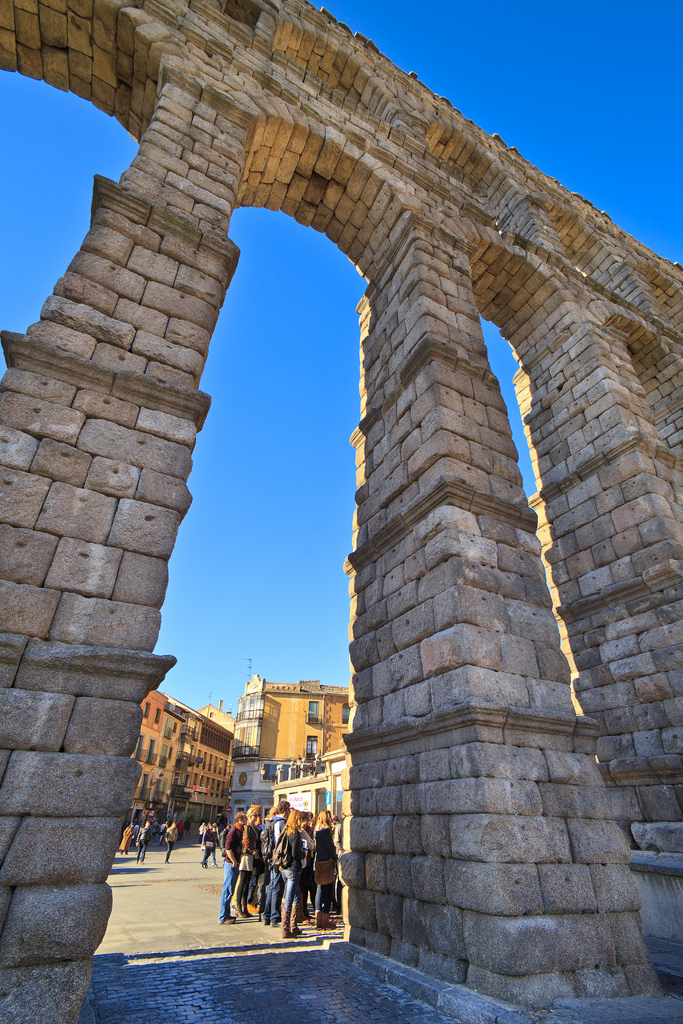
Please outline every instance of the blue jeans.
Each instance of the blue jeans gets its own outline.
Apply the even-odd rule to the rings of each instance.
[[[331,908],[334,892],[334,881],[318,887],[315,902],[315,910],[329,913]]]
[[[270,879],[266,893],[266,897],[263,915],[264,922],[267,924],[276,925],[280,923],[281,915],[281,905],[284,881],[283,875],[276,867],[270,867]]]
[[[221,897],[221,901],[219,919],[221,923],[232,918],[231,911],[231,903],[233,894],[235,890],[239,874],[239,865],[233,865],[226,859],[224,863],[224,879]]]
[[[301,895],[299,883],[300,870],[292,867],[287,869],[281,869],[281,873],[285,880],[284,904],[285,912],[285,919],[291,910],[293,905],[297,905],[300,901]]]

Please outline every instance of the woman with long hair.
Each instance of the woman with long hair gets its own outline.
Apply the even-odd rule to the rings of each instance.
[[[276,849],[279,860],[280,871],[285,881],[285,888],[282,903],[282,938],[290,938],[301,934],[296,921],[298,907],[301,897],[299,882],[301,870],[305,861],[305,850],[302,840],[302,816],[299,810],[291,810]]]
[[[258,826],[260,822],[260,805],[252,805],[247,812],[246,827],[243,836],[243,846],[240,866],[239,879],[235,896],[236,914],[237,918],[251,918],[252,914],[248,910],[247,902],[248,898],[249,883],[253,872],[254,858],[259,842]]]
[[[337,855],[333,836],[331,815],[329,811],[325,810],[319,813],[316,824],[315,835],[316,860],[315,865],[315,880],[318,886],[315,903],[317,929],[327,929],[335,927],[330,918],[330,912],[334,890],[334,880]]]
[[[124,829],[119,847],[119,851],[125,855],[127,855],[134,835],[134,826],[132,820]]]
[[[314,853],[315,849],[314,834],[315,818],[311,812],[306,812],[302,814],[303,820],[303,836],[307,839],[306,862],[301,873],[300,880],[301,900],[300,907],[302,912],[298,915],[300,920],[309,921],[308,901],[310,896],[311,907],[315,910],[316,886],[314,879]]]

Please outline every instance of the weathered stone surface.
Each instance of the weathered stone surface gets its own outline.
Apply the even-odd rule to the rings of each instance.
[[[114,590],[112,596],[113,600],[146,605],[155,608],[162,608],[168,582],[168,566],[165,560],[131,552],[125,551],[121,560]]]
[[[160,616],[157,610],[144,606],[84,597],[77,594],[63,593],[50,628],[50,638],[68,644],[83,644],[94,646],[124,647],[141,650],[152,650],[156,642],[160,626]]]
[[[172,656],[159,656],[135,650],[123,650],[105,647],[75,645],[29,640],[16,676],[16,686],[23,689],[129,701],[139,704],[149,691],[159,685],[177,660]]]
[[[176,477],[161,474],[147,469],[143,469],[135,496],[137,500],[174,509],[183,515],[189,508],[192,500],[188,489],[184,483]]]
[[[92,458],[85,453],[79,451],[71,445],[47,438],[42,439],[31,465],[31,472],[43,476],[77,487],[82,487],[85,482]]]
[[[543,913],[543,902],[536,864],[494,864],[448,861],[445,867],[446,896],[448,903],[454,906],[487,914],[513,916]]]
[[[63,820],[49,818],[27,817],[22,820],[19,828],[15,830],[12,842],[0,868],[0,886],[52,885],[57,886],[84,883],[105,883],[113,861],[121,830],[120,818],[70,818]],[[3,821],[13,819],[0,819],[0,826]]]
[[[50,485],[48,480],[25,473],[5,469],[0,476],[0,517],[5,524],[33,529],[48,492]]]
[[[534,917],[496,917],[464,911],[464,935],[467,958],[471,964],[497,973],[514,976],[533,975],[538,973],[541,965],[553,964],[558,971],[573,971],[598,965],[610,967],[614,965],[614,950],[610,930],[606,920],[595,915],[544,916]]]
[[[28,470],[38,447],[38,441],[32,436],[12,428],[3,424],[0,428],[0,465],[20,470]]]
[[[27,636],[0,633],[0,687],[11,686],[14,680],[19,662],[27,641]]]
[[[495,863],[523,863],[530,862],[570,863],[572,859],[566,825],[563,820],[520,816],[516,818],[505,815],[483,814],[453,816],[451,820],[451,836],[452,854],[456,859],[476,861],[486,860]]]
[[[85,483],[88,488],[98,491],[116,498],[132,497],[135,493],[140,474],[139,469],[124,462],[118,462],[114,460],[96,456],[93,460]]]
[[[14,750],[35,750],[56,751],[61,748],[74,703],[74,698],[63,694],[26,691],[15,688],[0,688],[0,748]]]
[[[60,963],[14,969],[0,968],[0,1013],[5,1024],[26,1024],[27,1008],[34,1006],[43,1007],[45,1024],[75,1024],[92,974],[92,963],[89,959],[74,962]]]
[[[54,482],[51,487],[37,523],[37,529],[62,536],[72,537],[96,543],[102,543],[107,539],[114,516],[116,504],[113,498],[88,489],[76,488],[62,482]]]
[[[111,596],[122,555],[120,549],[64,538],[59,541],[59,545],[45,582],[45,586],[62,591],[73,591],[87,597],[98,597],[107,598]]]
[[[142,554],[160,557],[169,557],[172,551],[180,521],[179,515],[174,511],[145,503],[126,499],[122,499],[119,504],[109,539],[110,544]]]
[[[633,836],[641,850],[646,850],[656,852],[662,852],[683,853],[683,823],[656,823],[632,824],[631,829]]]
[[[25,633],[31,636],[45,638],[48,634],[59,600],[59,592],[32,586],[0,581],[0,629],[8,633]]]
[[[72,885],[19,887],[15,889],[0,938],[0,967],[20,967],[67,961],[82,960],[92,955],[101,941],[111,909],[111,891],[106,884],[94,885]]]
[[[4,863],[5,858],[10,847],[21,819],[15,816],[0,816],[0,866]]]
[[[4,579],[17,583],[40,587],[45,580],[57,543],[57,538],[48,534],[0,525],[0,573]]]
[[[133,753],[138,738],[142,716],[142,710],[139,704],[117,700],[107,700],[91,697],[77,697],[63,742],[63,749],[70,753],[100,754],[128,756]]]
[[[135,785],[141,773],[139,765],[130,758],[53,753],[13,751],[0,786],[0,815],[27,814],[38,817],[68,817],[77,812],[79,816],[104,817],[123,814],[127,808]]]

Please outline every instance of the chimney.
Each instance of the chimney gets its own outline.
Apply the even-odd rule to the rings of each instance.
[[[220,700],[219,702],[219,706],[218,710],[221,711],[222,711],[223,704],[223,700]]]

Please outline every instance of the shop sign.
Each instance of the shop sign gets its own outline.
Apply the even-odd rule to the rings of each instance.
[[[300,811],[312,811],[312,806],[311,791],[303,791],[290,794],[289,798],[290,808]]]

